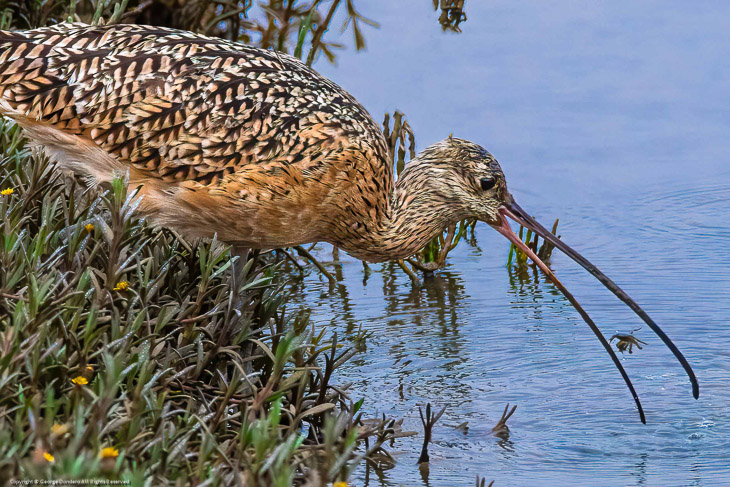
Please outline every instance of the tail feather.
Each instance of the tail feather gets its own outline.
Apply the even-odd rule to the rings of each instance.
[[[82,135],[78,122],[78,116],[73,101],[73,91],[56,58],[63,56],[63,48],[57,47],[68,42],[70,30],[84,28],[84,24],[60,24],[56,26],[26,31],[0,31],[0,114],[16,121],[24,130],[35,146],[40,148],[63,169],[77,174],[94,183],[108,181],[116,174],[125,173],[128,168],[97,145]]]

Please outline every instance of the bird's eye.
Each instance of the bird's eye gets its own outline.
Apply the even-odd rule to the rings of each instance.
[[[482,190],[486,191],[491,189],[495,186],[496,182],[497,181],[493,178],[481,178],[480,182]]]

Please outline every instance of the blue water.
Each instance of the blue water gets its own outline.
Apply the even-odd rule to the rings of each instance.
[[[423,477],[416,464],[423,436],[401,439],[390,450],[397,459],[396,467],[381,472],[360,467],[352,478],[354,486],[472,485],[477,474],[502,486],[600,485],[613,486],[730,486],[730,107],[730,3],[722,1],[561,1],[469,0],[462,35],[442,34],[428,0],[359,2],[362,13],[381,23],[379,31],[367,31],[368,52],[345,51],[334,68],[321,58],[315,67],[355,95],[377,120],[397,108],[406,113],[421,149],[453,133],[486,146],[500,161],[517,201],[548,225],[558,216],[562,238],[598,265],[637,300],[662,326],[693,365],[702,387],[699,402],[692,399],[689,382],[669,351],[645,326],[635,334],[649,345],[622,359],[642,399],[649,424],[642,425],[618,372],[580,317],[542,276],[515,276],[505,268],[508,242],[484,225],[477,226],[477,246],[461,245],[449,257],[448,267],[416,289],[402,272],[379,264],[368,277],[359,262],[344,255],[335,263],[324,245],[317,254],[342,282],[333,292],[314,272],[294,292],[296,304],[312,308],[315,323],[349,335],[361,326],[373,332],[366,351],[338,374],[339,383],[353,382],[352,398],[365,397],[365,410],[405,418],[404,429],[422,431],[417,407],[428,402],[448,409],[435,428],[429,475]],[[556,252],[551,267],[608,335],[639,327],[641,322],[576,264]],[[508,441],[489,434],[507,402],[518,405]],[[466,420],[470,428],[466,434],[453,427]]]

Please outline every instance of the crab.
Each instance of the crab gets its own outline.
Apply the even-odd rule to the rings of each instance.
[[[628,334],[624,334],[616,333],[609,339],[609,343],[613,342],[615,338],[617,341],[616,346],[618,351],[623,353],[627,350],[632,355],[634,346],[641,350],[642,348],[641,344],[646,345],[646,342],[641,341],[632,334],[641,329],[639,328],[633,330]]]

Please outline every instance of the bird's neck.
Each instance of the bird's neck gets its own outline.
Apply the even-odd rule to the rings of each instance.
[[[349,253],[363,260],[377,262],[407,258],[415,254],[448,225],[461,219],[459,215],[453,214],[453,206],[447,204],[448,198],[432,183],[440,177],[430,165],[416,158],[409,163],[396,182],[395,187],[385,200],[386,204],[378,219],[370,224],[370,228],[362,228],[355,238],[341,246]]]

